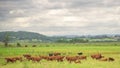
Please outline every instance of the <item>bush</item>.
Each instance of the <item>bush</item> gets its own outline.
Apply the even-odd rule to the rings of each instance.
[[[25,47],[28,47],[28,45],[25,45]]]
[[[21,47],[21,44],[19,43],[17,43],[17,47]]]
[[[32,47],[36,47],[36,45],[32,45]]]

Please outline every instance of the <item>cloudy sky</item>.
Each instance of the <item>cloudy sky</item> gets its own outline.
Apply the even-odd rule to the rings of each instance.
[[[54,35],[76,35],[101,34],[120,34],[120,0],[0,0],[0,31],[29,31],[36,32],[47,35],[51,36]]]

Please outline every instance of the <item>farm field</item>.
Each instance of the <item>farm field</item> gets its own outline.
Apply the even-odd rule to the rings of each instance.
[[[3,44],[0,44],[0,68],[119,68],[120,62],[120,43],[118,42],[114,42],[108,43],[109,42],[105,43],[78,43],[74,44],[66,43],[21,43],[22,47],[16,47],[16,43],[11,43],[11,47],[3,47]],[[34,62],[25,60],[21,62],[19,61],[18,61],[14,63],[7,63],[6,65],[6,62],[4,58],[7,57],[9,57],[22,56],[24,59],[23,54],[29,54],[33,56],[37,56],[41,55],[44,56],[48,56],[49,53],[53,53],[54,52],[60,52],[62,56],[77,56],[77,53],[82,52],[83,54],[83,55],[87,56],[87,59],[85,60],[81,60],[81,63],[70,63],[66,60],[65,60],[62,62],[52,61],[42,60],[39,62]],[[107,57],[111,57],[115,59],[115,61],[110,61],[112,62],[106,61],[102,61],[96,60],[91,58],[91,54],[97,54],[95,53],[100,53],[104,56]],[[29,45],[28,47],[24,47],[24,45]],[[37,45],[36,47],[32,47],[32,45]]]

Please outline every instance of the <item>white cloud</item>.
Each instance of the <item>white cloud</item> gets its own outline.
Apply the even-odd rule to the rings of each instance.
[[[79,18],[74,16],[67,16],[69,17],[64,17],[64,19],[62,19],[66,22],[67,21],[76,22],[74,21],[79,21]]]
[[[16,9],[18,10],[12,10],[8,12],[11,14],[23,14],[24,12],[24,10],[20,9]]]

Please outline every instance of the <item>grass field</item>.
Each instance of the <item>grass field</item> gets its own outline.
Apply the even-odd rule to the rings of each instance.
[[[25,43],[27,44],[23,43],[22,45],[24,45],[21,47],[15,47],[16,43],[11,43],[12,47],[5,47],[1,46],[4,44],[0,44],[0,68],[119,68],[120,66],[120,43],[112,42],[110,43],[82,43],[78,44],[80,43],[75,44],[61,43]],[[65,60],[63,61],[65,62],[50,61],[42,60],[41,62],[37,63],[38,62],[33,63],[32,61],[26,61],[20,62],[18,61],[14,63],[9,63],[5,65],[6,61],[3,59],[6,57],[18,56],[22,56],[24,54],[30,54],[34,56],[43,55],[47,55],[53,52],[59,52],[63,55],[66,56],[70,55],[68,56],[76,56],[78,52],[82,52],[87,56],[87,60],[82,60],[81,63],[77,64],[73,63],[70,63]],[[106,62],[102,61],[94,60],[90,57],[91,54],[95,54],[93,53],[100,53],[106,57],[112,57],[116,60],[112,62]],[[30,46],[34,44],[38,46],[36,47],[31,47],[33,46]],[[29,45],[28,47],[24,47],[24,46],[25,45]]]

